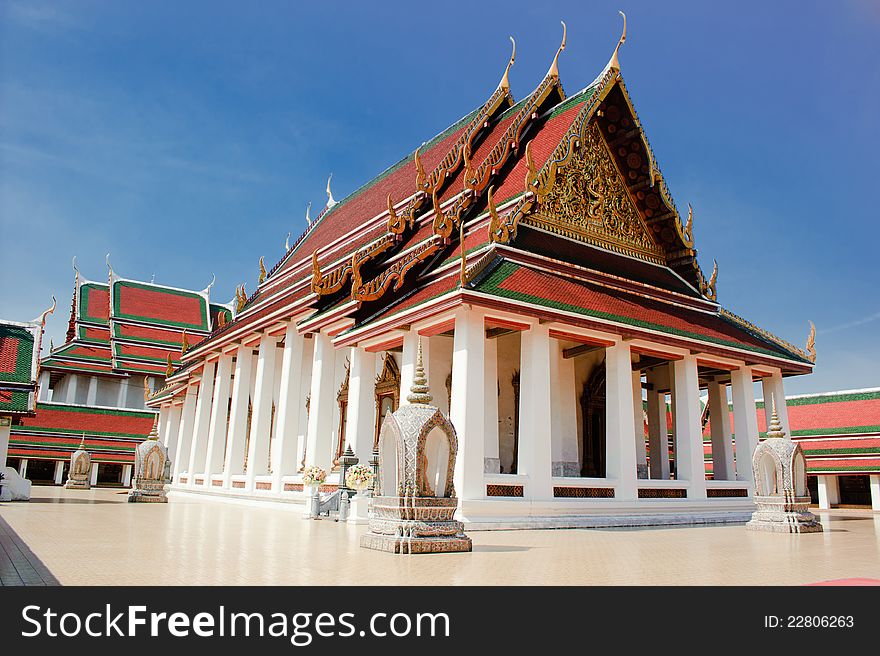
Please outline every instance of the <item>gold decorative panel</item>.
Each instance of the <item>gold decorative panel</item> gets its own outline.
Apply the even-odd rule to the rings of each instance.
[[[593,123],[587,130],[584,138],[567,163],[559,168],[547,194],[540,202],[536,212],[524,218],[525,222],[547,230],[612,250],[662,263],[664,262],[664,252],[653,240],[627,190],[626,185],[600,132],[597,124]]]

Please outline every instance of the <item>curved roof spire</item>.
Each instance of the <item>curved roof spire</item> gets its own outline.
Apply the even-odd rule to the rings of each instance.
[[[332,178],[332,172],[328,178],[327,184],[326,191],[328,198],[327,205],[327,209],[329,209],[336,205],[337,203],[332,194],[330,185]]]
[[[567,29],[564,21],[560,21],[563,28],[563,34],[561,43],[551,64],[546,77],[559,77],[558,66],[558,60],[559,56],[564,50],[566,45]]]
[[[623,31],[618,43],[613,52],[606,69],[620,70],[618,55],[620,47],[625,43],[627,30],[627,25],[626,16],[623,11],[619,11],[620,16],[623,18]]]
[[[312,218],[311,220],[310,213],[311,203],[310,201],[307,205],[306,214],[305,213],[305,218],[307,222],[307,227],[311,228],[312,222]],[[329,190],[329,180],[328,182],[328,192]]]
[[[509,77],[509,71],[515,61],[516,53],[516,43],[513,37],[509,35],[509,38],[512,44],[512,53],[500,82],[498,88],[506,90],[510,90]]]
[[[114,275],[114,274],[110,261],[110,252],[108,252],[105,257],[105,262],[107,266],[109,271],[109,275],[111,279]]]
[[[75,274],[75,282],[78,282],[80,275],[80,274],[77,267],[77,257],[74,255],[72,259],[72,267]]]

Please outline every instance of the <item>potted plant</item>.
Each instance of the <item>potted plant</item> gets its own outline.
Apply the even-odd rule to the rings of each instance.
[[[310,496],[316,496],[320,486],[326,479],[327,473],[323,468],[316,466],[308,466],[303,472],[303,485],[310,487]]]
[[[360,494],[372,487],[374,477],[371,466],[364,464],[357,464],[350,467],[347,472],[345,481],[348,487],[354,489]]]

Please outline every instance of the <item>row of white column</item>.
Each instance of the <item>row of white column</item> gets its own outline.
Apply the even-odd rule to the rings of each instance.
[[[537,323],[521,333],[520,394],[517,476],[525,476],[524,497],[534,499],[553,499],[553,465],[577,460],[576,427],[568,425],[574,421],[575,387],[573,361],[561,358],[561,347],[544,324]],[[458,494],[465,499],[485,498],[484,464],[498,458],[495,343],[485,338],[484,317],[478,310],[461,308],[456,312],[453,352],[451,418],[458,432],[459,446],[455,481]],[[641,373],[633,370],[630,344],[622,340],[606,349],[606,479],[614,481],[616,500],[630,501],[638,498],[638,465],[647,462],[642,408]],[[687,354],[671,364],[672,391],[677,479],[688,485],[688,499],[706,498],[706,487],[697,357]],[[743,366],[733,372],[734,421],[743,465],[734,474],[732,435],[728,416],[726,390],[720,383],[710,387],[710,402],[718,407],[710,416],[724,418],[714,422],[713,440],[717,443],[716,469],[718,479],[752,481],[751,454],[757,444],[758,430],[751,367]],[[653,478],[670,478],[665,398],[656,392],[648,393],[648,412],[654,416],[649,437]],[[774,377],[771,384],[781,400],[781,378]]]
[[[240,346],[236,352],[205,363],[199,381],[187,388],[182,404],[162,409],[163,440],[168,444],[177,486],[185,473],[186,486],[237,488],[247,492],[257,489],[257,481],[269,481],[272,492],[284,491],[284,477],[295,475],[302,461],[330,470],[337,445],[331,442],[337,409],[335,374],[337,352],[330,336],[322,332],[314,334],[311,355],[305,350],[306,340],[291,321],[284,334],[284,349],[278,349],[279,336],[262,334],[256,358],[252,346]],[[517,473],[526,477],[525,496],[532,499],[552,499],[554,464],[577,461],[574,360],[562,358],[560,342],[550,337],[548,325],[534,322],[521,336],[519,435]],[[455,476],[457,495],[464,499],[486,498],[485,474],[491,462],[498,460],[497,345],[486,337],[484,313],[464,305],[455,311],[452,351],[450,415],[459,437]],[[640,371],[633,372],[630,344],[621,340],[606,349],[606,478],[615,482],[617,500],[638,499],[638,464],[646,462]],[[697,359],[687,354],[671,364],[677,479],[688,484],[690,499],[706,498]],[[351,348],[345,439],[362,463],[370,460],[375,432],[375,390],[376,354],[358,346]],[[747,453],[748,466],[737,468],[736,478],[751,481],[750,457],[758,436],[751,368],[745,366],[732,372],[734,420],[740,453]],[[660,395],[648,393],[648,411],[656,416],[656,439],[650,440],[652,468],[657,463],[660,478],[669,478],[665,407]],[[734,462],[729,421],[713,422],[713,450],[718,478],[733,478]],[[419,331],[404,332],[401,365],[401,404],[405,402],[414,373]],[[431,389],[436,398],[444,392],[446,367],[432,366],[431,341],[425,338],[421,343]],[[711,417],[726,417],[726,389],[715,383],[710,388]],[[298,440],[306,390],[310,400],[305,436]],[[249,403],[252,409],[249,435],[247,422]],[[273,400],[277,408],[273,422]]]

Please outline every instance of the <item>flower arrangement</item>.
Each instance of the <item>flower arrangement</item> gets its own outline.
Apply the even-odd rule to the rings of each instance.
[[[326,479],[327,473],[323,468],[316,466],[308,466],[303,472],[303,485],[321,485]]]
[[[347,469],[346,476],[346,481],[347,486],[356,490],[361,491],[372,486],[374,476],[371,467],[365,464],[356,464]]]

